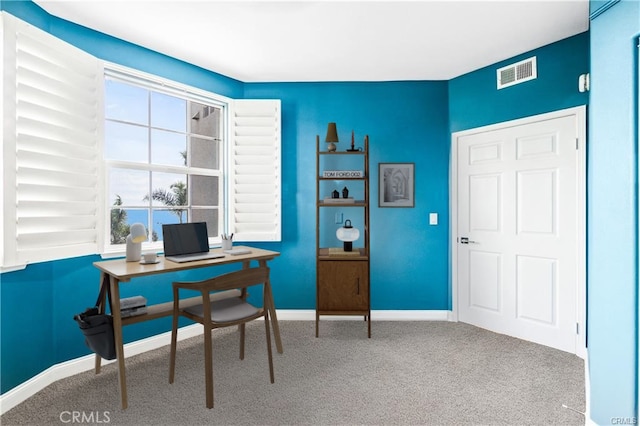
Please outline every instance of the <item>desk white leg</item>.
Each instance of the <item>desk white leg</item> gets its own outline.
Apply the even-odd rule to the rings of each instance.
[[[111,303],[114,329],[114,337],[116,353],[118,365],[121,400],[122,409],[126,409],[128,406],[127,398],[126,377],[124,358],[122,327],[122,322],[120,308],[119,283],[118,279],[112,276],[110,277],[112,302]]]

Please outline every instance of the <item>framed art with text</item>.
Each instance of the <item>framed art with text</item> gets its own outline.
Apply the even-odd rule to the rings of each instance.
[[[379,176],[378,174],[379,186],[378,193],[379,207],[414,207],[415,203],[414,199],[415,189],[415,176],[414,163],[379,163]]]

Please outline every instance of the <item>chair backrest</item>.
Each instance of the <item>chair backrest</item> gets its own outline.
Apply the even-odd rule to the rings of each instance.
[[[269,278],[269,268],[265,266],[243,269],[238,271],[232,272],[217,276],[213,278],[195,282],[173,282],[174,288],[187,288],[204,292],[219,291],[234,289],[244,289],[251,286],[267,283]]]

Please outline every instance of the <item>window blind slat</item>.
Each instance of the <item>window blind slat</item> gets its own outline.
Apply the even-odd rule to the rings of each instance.
[[[275,214],[269,214],[247,213],[236,213],[237,220],[238,224],[242,226],[247,225],[261,225],[260,227],[263,229],[273,229],[274,223],[277,218]]]
[[[89,228],[96,225],[96,217],[92,215],[90,216],[83,216],[77,215],[73,217],[49,217],[45,219],[38,217],[26,217],[20,219],[20,224],[25,234],[43,233],[50,232],[56,232],[82,230]]]
[[[88,174],[92,175],[96,173],[96,166],[95,161],[86,160],[82,161],[78,159],[70,158],[62,155],[48,154],[37,152],[27,151],[20,149],[16,154],[19,166],[25,171],[35,169],[34,173],[40,170],[60,171],[64,172],[72,169],[74,175],[79,174]]]
[[[243,166],[236,166],[235,168],[238,175],[246,176],[250,175],[279,176],[276,171],[273,170],[273,166],[265,165],[267,164],[254,163],[253,165],[251,164]]]
[[[83,146],[95,151],[96,139],[96,134],[89,131],[80,131],[82,129],[61,127],[22,116],[18,116],[16,124],[17,128],[15,130],[19,139],[23,136],[30,136],[60,141],[79,146]]]
[[[60,171],[39,169],[34,168],[30,169],[26,167],[19,167],[16,174],[16,180],[18,184],[22,183],[39,184],[46,186],[75,187],[81,185],[92,188],[97,191],[96,185],[98,181],[97,175],[89,174],[75,173],[74,171],[64,172]]]
[[[275,202],[274,197],[270,194],[253,194],[251,193],[243,194],[235,193],[235,202],[234,204],[236,209],[242,208],[238,206],[249,206],[261,204],[262,205],[269,205]]]
[[[32,120],[30,121],[24,121],[19,123],[18,130],[27,133],[29,129],[33,129],[33,122],[44,124],[45,123],[52,127],[56,127],[79,134],[91,134],[95,129],[96,117],[89,116],[82,109],[78,109],[74,115],[64,110],[64,106],[61,102],[58,106],[51,104],[47,105],[34,103],[18,98],[18,108],[21,118]]]
[[[90,129],[94,117],[86,117],[85,110],[89,104],[85,103],[80,103],[70,99],[62,97],[19,83],[17,90],[18,102],[24,103],[23,107],[25,116],[42,118],[46,121],[65,123],[67,128],[74,127],[78,127],[82,129]]]
[[[271,184],[266,183],[261,185],[257,184],[245,185],[235,185],[236,189],[236,194],[273,194],[275,187]]]
[[[245,203],[237,206],[235,211],[238,213],[253,213],[251,212],[260,213],[268,213],[266,214],[272,213],[273,207],[267,203]]]
[[[250,235],[262,236],[272,234],[277,232],[277,228],[275,227],[273,223],[266,224],[253,222],[249,222],[245,223],[240,221],[236,226],[238,233]],[[235,240],[235,234],[234,237]]]
[[[71,158],[76,160],[94,162],[96,161],[97,153],[92,147],[88,147],[76,144],[72,144],[64,142],[31,135],[19,134],[18,136],[20,148],[27,151],[58,156],[62,155],[67,158]]]
[[[235,154],[240,156],[249,155],[268,156],[272,156],[276,154],[276,151],[272,145],[263,144],[264,146],[257,145],[247,146],[243,146],[237,145],[235,149]]]
[[[95,233],[90,230],[62,230],[60,231],[28,233],[22,233],[17,237],[19,249],[22,255],[26,256],[30,255],[29,251],[47,248],[51,251],[54,249],[59,249],[63,250],[66,246],[72,245],[87,244],[88,241],[95,237]]]
[[[68,186],[58,187],[50,185],[34,184],[18,184],[19,200],[26,201],[26,200],[43,201],[52,201],[65,202],[74,200],[79,201],[95,202],[97,195],[92,187],[74,187]]]
[[[57,201],[35,200],[19,200],[16,204],[18,214],[17,223],[24,217],[37,217],[43,220],[53,217],[67,217],[72,218],[78,215],[96,214],[95,202],[91,201],[87,202],[78,201],[62,203]]]
[[[242,176],[236,176],[235,181],[236,185],[264,184],[267,184],[277,186],[277,182],[275,172],[270,175],[262,175],[258,174],[252,175],[246,174]]]
[[[78,104],[91,105],[95,100],[95,95],[91,96],[93,91],[85,89],[92,87],[86,84],[76,85],[69,83],[67,74],[64,79],[57,78],[53,78],[31,67],[21,66],[18,71],[17,86],[22,85],[25,89],[30,88],[35,92],[42,94],[47,94],[52,97],[63,98],[67,99],[70,104]],[[28,96],[26,92],[23,96]]]
[[[262,127],[266,132],[276,124],[272,116],[269,116],[269,111],[264,111],[265,116],[240,116],[236,117],[236,122],[243,127],[238,131],[242,131],[249,128],[258,127]]]
[[[229,200],[231,210],[230,227],[236,241],[281,241],[281,162],[280,154],[281,144],[281,132],[280,128],[281,106],[279,100],[242,100],[233,102],[232,114],[231,145]]]
[[[243,147],[247,146],[251,147],[260,146],[270,147],[274,147],[273,142],[273,135],[264,135],[258,134],[255,131],[254,134],[249,134],[249,132],[243,132],[243,134],[235,134],[234,138],[236,147]]]

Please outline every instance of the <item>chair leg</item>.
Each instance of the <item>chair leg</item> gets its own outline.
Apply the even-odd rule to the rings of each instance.
[[[240,360],[244,360],[245,344],[245,325],[244,323],[237,326],[239,327],[240,335],[240,355],[239,353]]]
[[[173,317],[172,326],[171,342],[170,355],[169,382],[171,385],[174,381],[175,369],[176,356],[177,336],[178,320],[178,316],[174,313]]]
[[[268,311],[265,311],[265,318],[264,318],[266,333],[266,337],[268,353],[268,358],[270,374],[270,382],[274,384],[274,374],[272,354],[269,321],[269,316]]]
[[[213,371],[212,346],[212,338],[211,334],[212,330],[205,327],[204,332],[205,367],[206,398],[206,404],[207,408],[213,408],[214,404]]]

